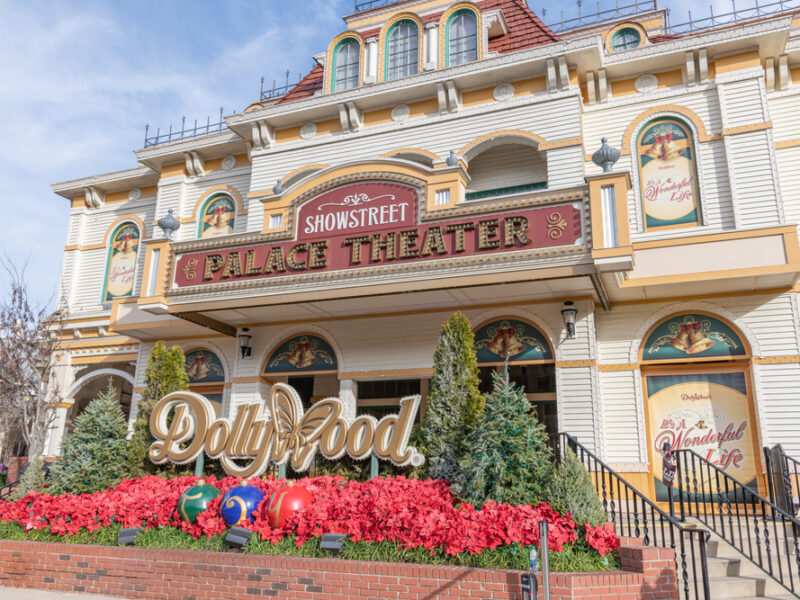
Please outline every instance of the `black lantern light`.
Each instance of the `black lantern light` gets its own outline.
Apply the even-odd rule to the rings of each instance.
[[[566,301],[561,312],[564,324],[567,330],[568,339],[574,339],[576,330],[575,327],[576,318],[578,311],[574,306],[573,301]]]
[[[249,328],[242,328],[238,335],[238,340],[242,358],[247,358],[251,356],[252,352],[252,348],[250,344],[252,336],[249,332]]]

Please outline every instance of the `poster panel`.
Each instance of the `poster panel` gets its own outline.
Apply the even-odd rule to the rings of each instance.
[[[637,148],[642,202],[645,225],[645,229],[683,227],[701,224],[700,200],[697,182],[694,148],[691,131],[682,123],[674,119],[660,119],[645,127],[638,139]]]
[[[109,255],[104,296],[104,302],[110,302],[118,298],[122,298],[131,296],[133,289],[140,233],[135,225],[128,223],[119,227],[113,235]]]
[[[665,442],[669,443],[671,451],[691,450],[739,481],[755,489],[759,458],[745,372],[741,372],[646,375],[650,440],[651,444],[650,453],[654,461],[656,500],[666,501],[668,497],[665,486],[661,480],[661,453]],[[702,479],[697,482],[698,490],[710,497],[720,491],[716,487],[715,479],[704,472]]]
[[[223,235],[228,235],[234,233],[235,209],[235,205],[232,199],[226,195],[220,195],[214,197],[205,204],[200,224],[200,237],[201,239]]]

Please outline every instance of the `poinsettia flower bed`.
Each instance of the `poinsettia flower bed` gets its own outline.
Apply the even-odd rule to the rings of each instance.
[[[402,549],[421,548],[428,550],[443,549],[448,556],[463,553],[474,554],[515,543],[526,546],[539,544],[539,521],[546,520],[549,525],[549,548],[558,553],[581,538],[601,556],[617,549],[618,540],[610,526],[595,527],[576,523],[569,513],[561,515],[546,504],[513,506],[488,502],[479,511],[472,505],[458,502],[450,493],[446,482],[433,480],[421,481],[399,477],[374,479],[366,482],[348,481],[340,477],[323,476],[295,481],[313,494],[314,504],[292,515],[281,530],[272,528],[260,509],[253,523],[244,525],[274,545],[287,536],[294,536],[297,546],[326,533],[346,533],[352,542],[394,542]],[[223,534],[227,528],[220,514],[221,495],[211,502],[207,510],[199,515],[195,525],[182,521],[175,509],[181,494],[198,481],[197,477],[166,479],[150,476],[125,481],[103,492],[80,495],[52,495],[32,493],[17,502],[0,502],[0,522],[15,523],[27,530],[47,530],[58,535],[71,536],[82,530],[93,531],[113,525],[146,529],[172,527],[186,532],[197,538]],[[265,500],[286,480],[267,478],[248,481],[264,492]],[[209,476],[206,481],[224,493],[242,481],[230,476],[220,480]]]

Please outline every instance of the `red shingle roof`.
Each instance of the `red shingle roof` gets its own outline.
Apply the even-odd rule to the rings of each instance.
[[[509,32],[489,41],[488,46],[489,51],[504,54],[558,41],[560,38],[547,27],[530,9],[524,0],[484,0],[476,2],[483,11],[501,9],[507,24]],[[315,92],[321,90],[323,86],[323,69],[318,65],[281,99],[279,103],[289,102],[313,96]],[[438,21],[443,13],[428,15],[422,18],[423,23]],[[376,36],[380,33],[380,28],[361,33],[365,39]]]

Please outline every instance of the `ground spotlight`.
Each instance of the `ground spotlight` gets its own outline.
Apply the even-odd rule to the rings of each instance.
[[[323,534],[320,549],[330,552],[334,555],[338,555],[344,542],[347,538],[347,534],[333,533]]]
[[[130,527],[121,529],[118,535],[117,543],[121,546],[130,545],[134,545],[141,529],[140,527]]]
[[[240,549],[245,545],[253,532],[248,529],[236,526],[232,526],[228,531],[224,539],[225,543],[233,548]]]

